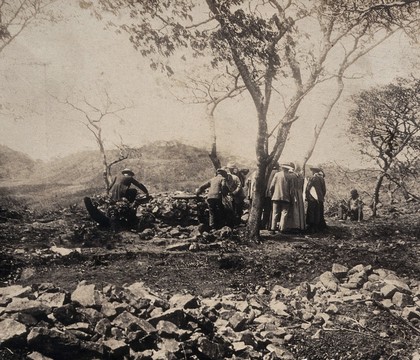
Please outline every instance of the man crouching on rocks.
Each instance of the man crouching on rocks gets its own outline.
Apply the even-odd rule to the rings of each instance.
[[[209,227],[212,229],[217,229],[223,226],[224,216],[224,208],[222,202],[222,197],[227,194],[228,191],[226,182],[227,176],[227,172],[222,169],[217,169],[216,176],[200,186],[196,191],[197,196],[204,192],[205,189],[209,189],[207,196],[207,201],[209,209]]]
[[[127,168],[121,171],[121,175],[115,177],[110,187],[111,189],[111,198],[116,201],[126,198],[132,204],[136,198],[137,193],[137,189],[131,189],[129,185],[133,185],[140,189],[147,197],[149,197],[149,193],[146,187],[141,183],[137,181],[134,177],[134,172]]]

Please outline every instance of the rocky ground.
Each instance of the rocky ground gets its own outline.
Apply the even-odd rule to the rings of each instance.
[[[143,206],[141,228],[114,233],[97,227],[80,207],[42,214],[4,209],[0,215],[0,275],[2,283],[0,290],[0,358],[11,359],[75,358],[162,359],[420,359],[420,327],[420,227],[418,213],[407,214],[393,211],[392,215],[358,224],[328,219],[329,229],[321,235],[269,235],[263,232],[262,244],[247,244],[240,227],[233,231],[227,228],[215,233],[208,233],[196,222],[201,210],[194,202],[164,198]]]

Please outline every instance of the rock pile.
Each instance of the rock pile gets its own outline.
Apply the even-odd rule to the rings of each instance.
[[[93,199],[95,206],[109,217],[113,217],[120,220],[120,225],[125,223],[132,227],[135,223],[135,229],[140,232],[143,239],[149,239],[154,237],[165,238],[173,238],[184,239],[196,236],[202,234],[206,228],[208,221],[208,208],[204,198],[196,196],[192,194],[178,193],[162,193],[154,194],[148,201],[139,196],[135,203],[131,204],[123,200],[116,202],[111,201],[107,196],[98,196]]]
[[[363,303],[373,308],[372,313],[377,314],[385,310],[410,325],[413,330],[420,325],[420,285],[418,281],[409,281],[401,278],[391,271],[358,265],[350,269],[335,263],[331,270],[322,274],[312,283],[303,283],[292,290],[277,284],[270,289],[259,287],[253,294],[209,295],[199,297],[189,294],[178,294],[168,297],[158,296],[140,283],[121,286],[108,285],[99,290],[95,285],[81,282],[71,294],[47,283],[25,287],[17,285],[0,288],[0,347],[12,349],[22,347],[26,349],[29,359],[90,359],[94,358],[127,359],[295,359],[291,352],[295,333],[304,331],[314,338],[319,337],[321,332],[341,326],[369,327],[362,319],[351,319],[343,315],[342,307],[354,303]]]
[[[213,243],[216,239],[229,239],[234,237],[238,234],[231,227],[227,226],[211,233],[208,230],[208,207],[204,198],[188,194],[177,193],[171,194],[160,194],[154,195],[153,199],[147,203],[138,205],[136,217],[139,219],[137,229],[140,233],[140,238],[146,240],[153,238],[167,239],[189,239],[194,240],[190,250],[202,250],[206,248],[205,244]]]

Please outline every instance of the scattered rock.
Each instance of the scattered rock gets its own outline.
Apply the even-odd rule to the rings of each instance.
[[[338,284],[339,282],[332,272],[328,271],[321,274],[320,279],[320,281],[325,288],[330,291],[335,292],[338,290]]]
[[[61,256],[69,256],[70,254],[77,253],[81,253],[81,249],[79,248],[70,249],[61,247],[53,246],[49,249],[53,252]]]
[[[229,324],[235,332],[236,331],[240,331],[244,330],[244,328],[247,322],[247,318],[246,314],[239,312],[235,312],[235,313],[229,320]]]
[[[187,294],[174,294],[167,300],[155,294],[140,282],[127,286],[105,286],[101,291],[82,281],[71,295],[49,284],[36,285],[25,288],[16,286],[0,288],[0,298],[3,304],[0,327],[0,345],[17,342],[27,344],[28,358],[39,359],[43,356],[53,358],[82,358],[175,359],[179,358],[204,359],[246,358],[253,359],[294,359],[284,346],[294,346],[296,339],[295,328],[316,340],[321,336],[321,327],[330,330],[334,325],[334,320],[340,318],[344,307],[360,303],[371,307],[375,300],[391,311],[416,326],[420,320],[420,312],[417,304],[418,282],[407,283],[392,273],[383,270],[376,272],[365,266],[357,266],[348,271],[336,263],[331,272],[321,274],[318,285],[303,283],[292,290],[276,284],[269,293],[267,288],[256,288],[254,294],[238,293],[220,296],[211,292],[202,298]],[[370,325],[363,319],[356,319],[361,327]],[[378,315],[384,310],[378,307],[371,312]],[[347,284],[358,284],[355,288],[344,286]]]
[[[104,341],[103,340],[102,344],[105,348],[110,356],[115,359],[121,359],[126,355],[128,355],[129,351],[129,345],[124,342],[125,341],[121,341],[114,339],[109,339]]]
[[[340,264],[334,263],[332,266],[332,273],[336,278],[341,279],[347,276],[348,269],[347,267]]]
[[[6,345],[10,342],[24,339],[24,335],[25,335],[27,331],[26,326],[21,323],[11,319],[5,319],[0,321],[0,346]]]
[[[99,292],[95,289],[95,285],[91,284],[89,285],[82,281],[78,285],[74,292],[71,295],[71,300],[76,302],[83,306],[88,307],[93,307],[100,304],[101,300]]]
[[[173,307],[178,307],[186,309],[191,309],[200,307],[199,303],[198,298],[192,295],[186,294],[185,295],[181,294],[174,294],[169,300],[170,305]]]

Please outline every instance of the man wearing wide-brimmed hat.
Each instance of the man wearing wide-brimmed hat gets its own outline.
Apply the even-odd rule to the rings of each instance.
[[[324,217],[324,201],[326,193],[326,187],[324,177],[325,175],[323,171],[320,167],[311,167],[312,175],[308,181],[307,188],[306,186],[305,196],[308,203],[307,214],[306,219],[308,230],[314,232],[325,229],[326,225]]]
[[[137,181],[134,177],[134,172],[130,169],[126,168],[121,171],[121,175],[115,177],[111,185],[111,198],[116,201],[124,198],[131,202],[135,200],[137,193],[137,189],[129,189],[132,184],[138,188],[148,196],[149,194],[147,189],[144,185]]]
[[[289,212],[290,202],[292,198],[291,193],[290,182],[288,177],[287,172],[294,168],[289,164],[282,164],[280,171],[275,174],[270,185],[270,190],[272,205],[272,212],[271,233],[275,233],[278,228],[282,232],[284,232],[286,228],[286,220]]]
[[[304,182],[304,178],[301,173],[301,169],[299,165],[294,163],[289,164],[295,169],[288,172],[290,184],[291,192],[292,197],[287,220],[286,226],[288,230],[295,231],[304,231],[306,227],[305,220],[305,213],[303,195]]]
[[[228,190],[226,183],[227,174],[226,170],[220,168],[216,170],[216,176],[204,183],[196,190],[196,194],[199,195],[207,189],[209,189],[207,195],[207,202],[209,210],[209,227],[212,229],[216,229],[224,225],[224,210],[222,200],[222,196],[226,194]]]
[[[232,162],[229,162],[225,168],[227,175],[226,183],[229,190],[233,198],[233,209],[235,218],[234,221],[237,225],[240,223],[244,205],[244,200],[246,196],[243,187],[243,183],[238,175],[236,174],[238,169],[236,165]]]

